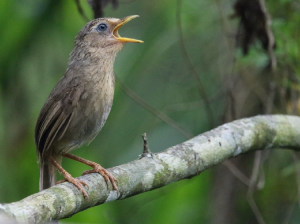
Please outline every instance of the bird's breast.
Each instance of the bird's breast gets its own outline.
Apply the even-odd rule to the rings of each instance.
[[[83,90],[77,103],[74,107],[74,115],[66,132],[64,136],[57,144],[57,151],[61,153],[62,152],[68,152],[74,149],[79,147],[85,143],[89,144],[97,135],[102,128],[106,121],[111,109],[113,103],[114,89],[114,73],[107,73],[105,74],[98,74],[98,76],[101,75],[100,78],[95,78],[95,77],[91,80],[85,78],[80,81],[83,86],[82,88]]]
[[[79,108],[78,112],[84,116],[86,120],[85,125],[82,133],[85,137],[88,142],[92,140],[98,133],[102,128],[106,121],[111,109],[113,103],[114,91],[114,75],[111,71],[111,73],[104,73],[97,77],[95,77],[91,80],[86,82],[86,86],[85,91],[81,96],[79,103]]]

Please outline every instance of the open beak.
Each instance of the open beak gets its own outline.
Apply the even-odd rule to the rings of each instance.
[[[140,17],[137,15],[131,15],[133,16],[128,16],[122,19],[120,23],[114,28],[113,33],[113,37],[118,40],[124,42],[139,43],[143,43],[143,41],[129,38],[123,37],[121,37],[118,33],[118,29],[125,24],[131,20],[137,17]]]

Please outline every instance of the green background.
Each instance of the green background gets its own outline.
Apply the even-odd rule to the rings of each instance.
[[[231,19],[234,1],[226,0],[190,0],[181,2],[169,0],[124,0],[119,2],[119,8],[113,9],[110,3],[104,10],[104,16],[122,18],[129,15],[140,15],[140,17],[130,22],[120,29],[119,35],[144,40],[143,44],[128,43],[118,55],[115,64],[115,75],[126,85],[149,104],[170,117],[185,131],[185,135],[163,122],[124,93],[117,81],[113,108],[104,128],[92,143],[73,152],[77,155],[96,162],[107,168],[119,165],[136,159],[143,149],[141,134],[147,132],[151,152],[158,152],[188,139],[187,135],[197,135],[233,119],[265,113],[262,108],[266,100],[268,84],[272,81],[268,75],[268,55],[257,42],[253,45],[248,55],[244,56],[235,44],[235,35],[239,25],[238,19]],[[0,5],[0,183],[0,203],[8,203],[17,201],[38,191],[39,172],[34,141],[34,127],[39,112],[52,89],[66,70],[69,54],[72,50],[74,38],[86,22],[78,13],[75,1],[41,0],[1,0]],[[89,209],[60,222],[90,223],[257,223],[246,197],[249,188],[238,180],[224,165],[220,164],[194,178],[177,182],[165,187],[120,201],[116,201]],[[278,73],[284,77],[276,80],[277,86],[272,113],[288,113],[298,114],[298,91],[300,31],[300,5],[298,1],[288,0],[269,1],[266,4],[274,22],[272,26],[276,41],[276,55],[278,63]],[[295,167],[299,166],[299,162],[295,161],[296,155],[287,150],[277,150],[263,154],[265,160],[260,169],[260,184],[253,196],[266,223],[299,223],[300,219],[297,195],[297,173]],[[250,153],[231,161],[247,176],[251,176],[254,154]],[[64,158],[63,167],[74,176],[78,176],[89,167]],[[210,117],[202,98],[198,91],[198,86],[190,68],[190,62],[200,78],[210,106]],[[92,19],[93,13],[86,1],[81,0],[82,6],[88,17]],[[231,86],[235,104],[229,103],[228,86]],[[178,30],[178,18],[181,22],[183,38],[181,40]],[[236,116],[229,118],[230,104],[236,111]],[[182,40],[188,55],[189,63],[182,47]],[[218,217],[225,216],[224,220],[218,221]],[[281,96],[282,91],[287,95]]]

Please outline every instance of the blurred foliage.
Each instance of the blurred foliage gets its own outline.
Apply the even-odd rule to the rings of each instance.
[[[238,27],[238,20],[229,17],[233,12],[234,0],[223,0],[205,1],[195,0],[183,1],[178,10],[178,1],[165,0],[155,1],[132,1],[122,0],[116,10],[110,4],[104,10],[104,16],[121,18],[130,15],[141,15],[121,29],[121,35],[144,40],[145,44],[127,44],[119,54],[115,63],[115,75],[152,106],[168,115],[186,130],[194,135],[199,134],[212,128],[197,89],[197,84],[186,62],[180,42],[176,15],[179,10],[184,44],[191,62],[202,82],[213,112],[214,127],[230,120],[225,118],[231,104],[236,112],[236,118],[264,113],[261,108],[268,93],[266,84],[271,82],[268,70],[268,56],[258,43],[251,47],[247,56],[243,56],[240,49],[236,49],[235,37]],[[78,12],[74,1],[42,0],[2,0],[0,4],[0,142],[0,203],[7,203],[19,200],[38,191],[39,173],[33,135],[36,120],[42,106],[54,86],[63,74],[67,67],[68,56],[72,49],[74,38],[85,22]],[[113,202],[89,209],[60,222],[89,223],[211,223],[222,211],[215,209],[216,169],[211,169],[190,180],[184,180],[154,191],[135,196],[126,200]],[[166,124],[150,113],[125,94],[117,83],[113,108],[107,122],[97,138],[89,145],[75,151],[74,154],[98,162],[105,167],[111,167],[136,159],[142,151],[142,133],[147,132],[150,147],[153,152],[158,152],[186,140],[183,135]],[[270,1],[266,2],[273,23],[272,28],[276,41],[277,73],[281,75],[276,84],[278,88],[274,100],[272,113],[289,113],[298,114],[300,59],[300,4],[298,0],[286,0]],[[288,151],[279,150],[270,153],[261,168],[264,172],[265,187],[254,192],[254,198],[262,215],[267,223],[300,223],[299,208],[297,204],[297,185],[295,167],[292,154]],[[229,196],[225,206],[233,209],[230,223],[257,223],[255,217],[246,199],[247,187],[237,180],[232,187],[234,194]],[[75,176],[79,176],[88,167],[66,159],[62,162],[65,169]],[[241,157],[245,162],[239,167],[247,176],[251,175],[253,153]],[[81,0],[81,4],[87,16],[92,19],[93,13],[87,1]],[[235,102],[228,103],[228,90],[230,86]],[[217,168],[228,171],[226,167],[218,164]],[[226,185],[226,180],[217,187],[221,188]]]

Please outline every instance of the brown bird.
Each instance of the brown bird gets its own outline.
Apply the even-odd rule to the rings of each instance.
[[[64,75],[57,84],[52,91],[41,111],[38,118],[35,131],[35,141],[37,149],[37,154],[40,165],[40,191],[56,184],[56,168],[62,173],[65,179],[59,182],[68,181],[73,184],[82,192],[85,197],[89,197],[82,185],[87,185],[85,182],[74,178],[66,171],[61,167],[62,157],[66,157],[80,162],[92,167],[93,169],[83,173],[83,175],[94,172],[99,173],[104,177],[107,182],[111,182],[114,190],[117,190],[116,179],[106,170],[98,164],[68,153],[72,150],[89,143],[93,140],[102,128],[110,112],[113,101],[115,77],[114,78],[113,66],[116,56],[126,42],[141,43],[144,41],[121,37],[118,33],[118,29],[126,23],[139,16],[134,15],[126,17],[122,19],[112,18],[100,18],[91,21],[84,26],[75,39],[75,45],[71,53],[67,69]]]

